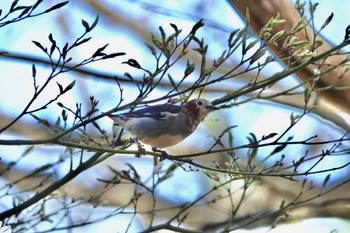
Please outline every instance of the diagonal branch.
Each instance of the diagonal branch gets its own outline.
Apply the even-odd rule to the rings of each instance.
[[[295,25],[300,17],[288,0],[262,2],[251,0],[244,1],[236,0],[231,0],[232,5],[243,15],[245,15],[246,9],[249,8],[250,14],[250,25],[254,32],[257,33],[272,18],[279,14],[281,19],[285,19],[286,22],[276,27],[272,33],[273,34],[281,30],[290,31],[294,23]],[[350,115],[350,90],[337,91],[332,89],[317,93],[317,103],[323,114],[333,115],[327,118],[336,118],[336,115],[340,112],[344,113],[347,117]],[[350,86],[350,74],[345,74],[344,78],[338,79],[338,78],[341,67],[339,66],[323,75],[316,84],[318,88],[334,85],[341,87]],[[315,65],[308,65],[295,74],[303,81],[307,80],[314,75],[314,69],[319,68]],[[342,64],[347,58],[345,55],[340,54],[336,56],[330,56],[325,59],[323,63],[334,65]],[[299,40],[306,40],[308,36],[314,35],[312,28],[308,26],[304,32],[297,34]],[[318,49],[319,53],[322,53],[334,47],[326,41],[324,41],[322,45]],[[270,48],[275,54],[280,54],[284,52],[281,49],[283,45],[271,45]],[[287,59],[282,61],[287,65]],[[288,53],[283,55],[288,56]]]

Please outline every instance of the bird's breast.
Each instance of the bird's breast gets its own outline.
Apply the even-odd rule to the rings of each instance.
[[[168,134],[164,134],[159,136],[153,137],[139,137],[138,139],[143,143],[151,146],[157,148],[164,148],[172,146],[177,144],[183,140],[185,138],[181,135],[174,135]]]

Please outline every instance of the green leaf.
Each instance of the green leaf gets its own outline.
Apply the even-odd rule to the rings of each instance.
[[[93,30],[97,24],[99,20],[99,15],[97,15],[97,16],[92,24],[89,29],[89,31]]]
[[[234,136],[231,130],[227,133],[229,133],[229,139],[228,137],[229,145],[231,148],[232,148],[234,144],[233,145],[234,141]]]
[[[349,24],[345,30],[345,34],[343,42],[344,41],[345,42],[349,42],[350,36],[350,26]]]
[[[206,53],[206,50],[203,48],[193,48],[191,49],[201,54],[202,55]]]
[[[26,156],[32,152],[34,151],[35,147],[34,145],[31,145],[27,147],[22,154],[21,157],[25,157]]]
[[[242,30],[242,53],[243,57],[245,55],[247,51],[246,49],[247,35],[246,36],[247,31],[246,30]]]
[[[307,181],[307,179],[306,177],[303,181],[301,187],[301,191],[303,189]]]
[[[46,164],[44,165],[40,167],[39,167],[33,171],[30,175],[30,176],[39,177],[45,174],[43,172],[54,166],[53,164]]]
[[[136,182],[140,181],[140,177],[137,171],[133,165],[129,163],[124,164],[127,165],[132,171],[134,176],[134,180],[138,181]]]
[[[50,55],[52,55],[56,47],[56,42],[53,38],[52,33],[50,33],[48,39],[49,37],[49,39],[52,44],[50,50]]]
[[[232,41],[235,36],[239,31],[239,29],[237,29],[231,32],[228,40],[228,44],[231,49],[237,42],[236,40],[234,41]]]
[[[245,53],[255,46],[259,41],[260,40],[257,40],[250,42],[246,48],[245,49]]]
[[[40,43],[36,41],[32,41],[33,43],[43,51],[46,53],[47,53],[47,48],[44,48]]]
[[[118,171],[111,166],[109,165],[107,165],[108,169],[113,173],[118,176],[119,174],[120,176],[120,171]]]
[[[33,10],[37,8],[43,1],[44,0],[38,0],[32,7]]]
[[[204,27],[203,19],[202,19],[199,21],[193,26],[191,32],[189,33],[194,35],[198,29],[202,27],[203,25]]]
[[[153,43],[158,49],[163,50],[163,48],[162,43],[155,38],[153,34],[151,34],[151,38]]]
[[[143,43],[148,47],[151,52],[153,56],[156,56],[156,52],[154,47],[151,45],[145,42]]]
[[[75,43],[76,46],[78,46],[89,41],[91,38],[92,37],[87,37],[89,38],[84,38],[84,39]]]
[[[266,51],[266,49],[262,49],[260,50],[255,54],[254,54],[249,63],[252,64],[258,60],[263,56],[264,56],[264,55]]]
[[[290,33],[293,34],[294,34],[304,29],[308,25],[307,22],[305,22],[304,18],[300,18],[298,22],[294,25],[293,26]]]
[[[188,59],[187,62],[187,66],[184,73],[185,77],[189,76],[195,69],[195,63],[189,63]]]
[[[76,82],[74,79],[64,90],[63,93],[65,93],[73,88]]]
[[[101,59],[109,59],[120,56],[127,55],[123,52],[118,52],[120,53],[116,53],[108,54],[102,57]]]
[[[62,57],[64,61],[66,58],[66,56],[68,52],[68,43],[66,43],[62,50]]]
[[[166,58],[170,58],[171,54],[171,53],[168,47],[165,47],[163,50],[163,52]]]
[[[333,12],[332,12],[330,16],[329,16],[321,27],[320,30],[323,30],[332,20],[334,15]]]
[[[163,43],[165,42],[166,36],[166,35],[164,31],[163,27],[159,26],[159,31],[160,31]]]
[[[269,41],[269,43],[273,44],[274,43],[282,37],[285,32],[284,30],[281,30],[279,31],[272,36]]]
[[[52,33],[50,33],[48,37],[51,43],[54,43],[55,42],[53,38]]]
[[[302,10],[305,6],[306,4],[306,2],[300,3],[300,0],[296,0],[294,8],[298,11]]]
[[[11,12],[15,11],[15,7],[16,7],[19,1],[20,0],[14,0],[11,5],[9,12]]]
[[[55,10],[64,6],[70,2],[68,1],[63,2],[59,3],[44,11],[44,13],[47,13],[51,11]]]
[[[281,145],[274,148],[274,150],[269,154],[271,155],[281,152],[287,145],[288,144],[283,144]]]
[[[232,43],[232,47],[233,46],[238,43],[239,39],[240,41],[242,37],[245,32],[245,30],[243,29],[241,30],[240,30],[235,39]]]
[[[271,133],[267,135],[263,135],[261,139],[262,141],[270,139],[278,135],[279,134],[274,132],[272,133]]]
[[[249,24],[250,22],[250,14],[248,6],[246,9],[246,15],[245,20],[246,18],[246,24]]]
[[[127,72],[125,72],[124,75],[126,77],[132,81],[134,81],[134,80],[131,74]]]
[[[313,4],[310,0],[309,3],[309,11],[312,19],[313,17],[314,19],[314,11],[315,13],[317,6],[320,4],[318,3]]]
[[[28,6],[24,8],[24,9],[18,17],[19,18],[21,18],[29,12],[32,8],[31,6]]]
[[[230,130],[239,126],[237,125],[233,125],[231,126],[230,126],[226,128],[220,133],[219,137],[221,137],[227,133],[232,131]]]
[[[312,180],[310,180],[308,190],[314,189],[315,187],[315,186]]]
[[[63,121],[67,121],[68,117],[68,114],[67,114],[65,109],[63,109],[61,113],[61,114]]]
[[[165,43],[165,44],[169,46],[169,48],[174,47],[175,41],[174,43],[174,38],[178,35],[175,33],[173,34],[171,34],[167,39]]]
[[[103,46],[96,50],[96,52],[91,56],[94,57],[100,56],[104,56],[107,54],[101,52],[110,44],[107,44]]]
[[[61,119],[59,115],[54,125],[57,129],[58,128],[60,127]]]
[[[209,67],[203,70],[203,74],[204,76],[207,75],[211,74],[216,68],[217,70],[217,67],[212,66],[210,67]]]
[[[32,66],[32,77],[35,78],[36,76],[36,68],[34,64]]]
[[[51,125],[46,119],[42,119],[33,114],[30,114],[33,118],[37,120],[39,123],[44,125],[45,126],[50,128],[51,126]]]
[[[121,63],[124,64],[128,64],[128,65],[137,69],[141,69],[142,68],[140,64],[134,59],[129,59],[128,61],[124,62]]]
[[[245,137],[248,139],[249,143],[250,144],[254,145],[258,143],[258,141],[256,135],[254,133],[250,132],[249,135],[251,136]]]
[[[288,144],[287,142],[291,141],[293,138],[293,136],[289,136],[284,144],[278,146],[274,148],[274,150],[269,154],[271,155],[281,152]]]
[[[82,24],[84,27],[86,32],[90,31],[90,29],[89,25],[86,21],[82,19],[81,22],[82,20]]]
[[[304,91],[304,102],[306,105],[309,101],[311,97],[312,91],[312,90],[309,83],[308,84],[307,82],[306,87]]]
[[[176,25],[172,23],[170,23],[170,25],[174,30],[178,35],[178,33],[179,31]]]
[[[175,169],[179,167],[180,166],[176,163],[174,163],[166,170],[166,174],[168,174],[172,173]]]
[[[178,87],[177,86],[174,80],[170,74],[168,74],[168,78],[170,82],[173,87],[174,88]]]
[[[61,95],[63,93],[63,89],[62,85],[57,82],[55,83],[58,85],[60,93]]]
[[[331,174],[328,174],[325,178],[323,182],[323,187],[325,187],[329,181],[330,179]]]

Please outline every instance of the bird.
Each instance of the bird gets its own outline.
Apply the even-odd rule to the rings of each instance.
[[[208,100],[202,99],[192,99],[182,106],[168,103],[159,105],[148,106],[144,108],[130,112],[121,114],[112,114],[108,115],[114,122],[114,126],[120,126],[128,133],[138,146],[138,151],[137,158],[145,154],[145,150],[141,146],[140,142],[151,146],[154,152],[161,152],[161,159],[164,159],[169,155],[162,149],[179,143],[194,132],[200,122],[204,120],[209,113],[219,108],[211,104]]]

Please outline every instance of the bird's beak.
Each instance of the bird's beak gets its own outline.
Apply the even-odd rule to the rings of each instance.
[[[219,108],[213,105],[210,105],[206,107],[208,110],[212,111],[216,110],[219,110]]]

